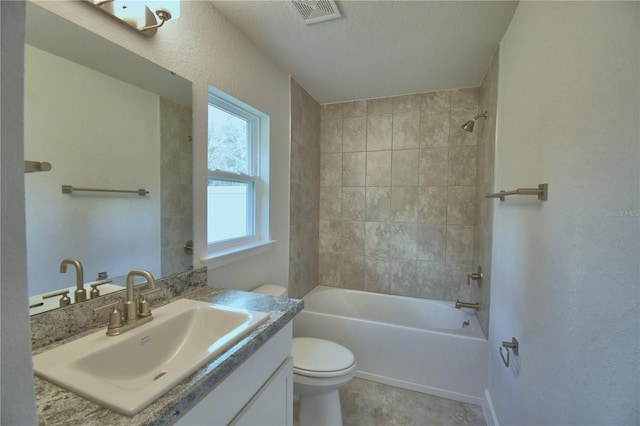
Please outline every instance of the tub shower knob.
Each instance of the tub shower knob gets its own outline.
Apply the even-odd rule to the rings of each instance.
[[[471,284],[471,280],[473,280],[477,281],[478,287],[481,287],[481,283],[483,276],[482,269],[479,265],[476,273],[472,273],[467,275],[467,284],[469,285]]]

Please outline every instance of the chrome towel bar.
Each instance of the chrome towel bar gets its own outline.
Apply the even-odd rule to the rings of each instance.
[[[510,191],[505,191],[503,190],[497,193],[487,193],[485,198],[498,198],[502,201],[505,201],[505,197],[512,195],[537,195],[538,200],[546,201],[548,198],[548,183],[538,185],[538,188],[520,188]]]
[[[146,196],[150,192],[144,189],[132,190],[101,189],[81,188],[74,187],[70,185],[62,185],[62,194],[72,194],[76,191],[95,192],[123,193],[129,193],[136,194],[140,196]]]

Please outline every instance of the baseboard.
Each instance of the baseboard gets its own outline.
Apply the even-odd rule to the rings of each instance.
[[[418,392],[467,403],[478,405],[482,405],[483,403],[482,395],[477,396],[465,394],[449,390],[423,385],[401,380],[357,370],[356,377],[363,379]]]
[[[484,392],[484,400],[482,406],[485,419],[487,426],[499,426],[499,424],[490,394],[489,390],[487,387]]]

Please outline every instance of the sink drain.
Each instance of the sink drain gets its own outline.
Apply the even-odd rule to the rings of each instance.
[[[163,371],[157,375],[153,380],[154,381],[158,380],[160,378],[166,374],[167,374],[168,371]]]

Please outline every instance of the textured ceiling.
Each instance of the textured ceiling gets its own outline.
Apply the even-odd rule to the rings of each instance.
[[[335,1],[342,15],[340,19],[309,25],[305,24],[287,1],[212,1],[215,7],[287,71],[321,104],[455,88],[472,87],[479,85],[494,53],[518,4],[514,1]]]

